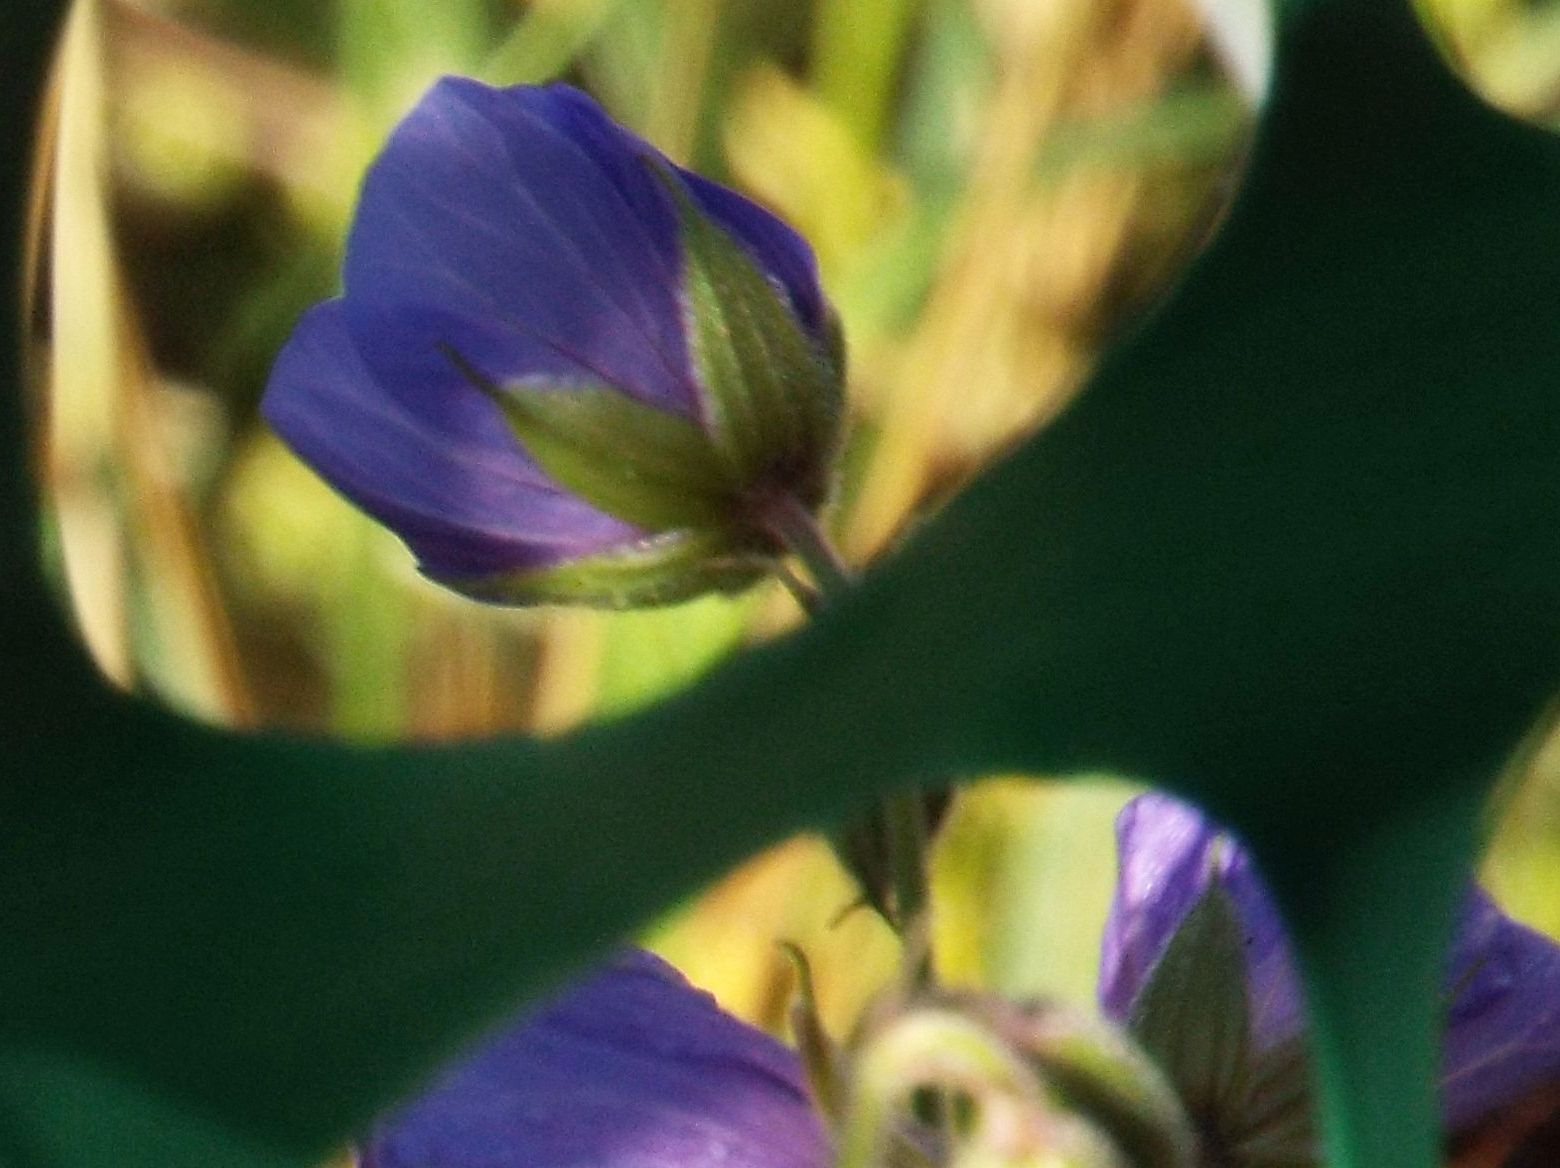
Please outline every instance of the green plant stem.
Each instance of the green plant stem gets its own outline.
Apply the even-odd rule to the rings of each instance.
[[[870,874],[864,874],[849,846],[841,849],[841,858],[863,884],[868,900],[908,944],[923,952],[916,960],[916,982],[930,981],[930,964],[925,955],[924,938],[915,937],[916,927],[926,913],[929,902],[929,834],[925,801],[920,792],[883,796],[867,820],[851,830],[850,836],[882,858],[888,888],[874,887]],[[765,514],[771,534],[802,564],[813,584],[809,587],[790,572],[783,572],[781,579],[808,614],[816,614],[853,585],[856,576],[831,543],[815,516],[797,498],[786,496],[772,501]]]
[[[811,576],[817,591],[811,601],[798,599],[810,613],[814,613],[855,584],[855,575],[834,547],[814,515],[796,498],[787,495],[774,498],[765,508],[765,520],[772,535],[798,560]]]

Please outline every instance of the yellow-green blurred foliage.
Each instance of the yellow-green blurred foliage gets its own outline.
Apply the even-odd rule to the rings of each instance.
[[[674,155],[774,206],[811,238],[850,339],[853,434],[831,527],[852,558],[865,564],[1012,442],[1062,408],[1101,345],[1147,304],[1212,227],[1237,174],[1251,114],[1192,10],[1172,0],[201,0],[96,0],[77,9],[58,92],[32,322],[50,389],[46,475],[55,570],[72,593],[83,634],[108,675],[202,717],[378,738],[560,730],[595,715],[626,710],[686,683],[742,645],[799,619],[781,590],[637,614],[486,610],[420,581],[397,542],[338,499],[259,425],[254,411],[270,360],[300,309],[331,292],[357,179],[387,129],[434,75],[455,70],[502,84],[562,77],[593,91],[615,115]],[[948,980],[1087,999],[1113,864],[1109,822],[1126,791],[1109,783],[1061,788],[1010,779],[970,789],[941,839],[935,878],[937,952]],[[843,1031],[866,996],[891,976],[895,944],[853,897],[824,845],[809,838],[780,845],[657,923],[647,937],[735,1011],[779,1029],[792,974],[775,941],[796,940],[812,957],[828,1022]],[[1531,8],[1506,0],[1429,0],[1450,52],[1483,78],[1491,94],[1534,117],[1551,118],[1560,92],[1560,5]],[[1487,872],[1501,897],[1529,920],[1560,934],[1560,755],[1549,751],[1529,781],[1512,784]]]

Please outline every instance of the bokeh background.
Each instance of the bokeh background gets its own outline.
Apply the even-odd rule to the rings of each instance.
[[[1063,407],[1102,345],[1146,310],[1215,226],[1239,175],[1254,110],[1228,49],[1193,8],[1174,0],[91,0],[75,8],[52,90],[50,150],[38,160],[30,308],[50,569],[105,675],[201,719],[368,739],[443,738],[515,730],[548,733],[631,709],[687,683],[731,653],[801,619],[781,588],[650,612],[515,611],[480,607],[422,582],[397,542],[334,495],[267,432],[255,413],[271,360],[303,307],[332,293],[358,179],[388,129],[436,75],[456,71],[501,85],[563,78],[592,92],[613,115],[677,158],[773,207],[811,239],[849,337],[852,433],[829,526],[851,560],[869,565],[990,460]],[[1110,820],[1130,789],[1109,779],[1054,787],[1029,776],[991,776],[965,790],[941,838],[935,868],[937,955],[946,981],[1089,1001],[1114,864]],[[738,1013],[780,1033],[794,972],[775,942],[796,941],[811,957],[826,1021],[844,1032],[867,995],[891,980],[896,944],[853,896],[823,843],[804,837],[779,845],[649,927],[645,938]],[[1445,50],[1491,99],[1525,117],[1560,126],[1560,1],[1426,0],[1424,10]],[[1560,749],[1536,738],[1491,803],[1484,877],[1510,912],[1560,937]],[[1228,19],[1251,6],[1210,0]]]

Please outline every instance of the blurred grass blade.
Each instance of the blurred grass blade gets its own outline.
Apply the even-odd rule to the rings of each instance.
[[[125,687],[145,678],[180,707],[218,721],[247,724],[252,708],[237,667],[232,636],[195,521],[178,493],[158,412],[155,379],[121,280],[108,214],[106,115],[100,15],[96,0],[86,0],[72,14],[65,41],[50,243],[50,393],[48,462],[64,572],[84,638],[108,677]]]
[[[126,584],[129,552],[119,522],[113,482],[119,360],[116,298],[108,275],[112,262],[104,180],[104,102],[98,9],[95,0],[86,0],[73,9],[62,46],[60,102],[53,182],[53,228],[50,238],[50,383],[47,441],[48,480],[64,578],[73,597],[82,636],[103,673],[120,686],[129,686],[133,677]]]
[[[1065,121],[1057,125],[1037,150],[1035,173],[1042,181],[1054,181],[1081,165],[1135,169],[1147,166],[1188,166],[1209,165],[1231,156],[1250,129],[1253,110],[1240,92],[1220,82],[1207,82],[1160,95],[1109,116],[1085,121]]]
[[[474,74],[482,62],[487,36],[487,5],[480,0],[341,0],[338,12],[337,51],[341,80],[368,112],[388,122],[399,116],[436,77],[443,73]]]
[[[486,54],[475,75],[493,85],[537,84],[554,79],[564,73],[585,50],[623,0],[533,0],[497,47]]]
[[[922,0],[819,0],[816,8],[813,48],[813,79],[819,93],[870,154],[881,150],[890,117],[891,102],[903,68],[906,46]]]

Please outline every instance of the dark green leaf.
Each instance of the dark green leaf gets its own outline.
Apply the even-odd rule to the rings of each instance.
[[[1445,69],[1401,0],[1289,0],[1274,79],[1241,197],[1206,255],[1167,303],[1109,355],[1073,408],[919,532],[915,543],[804,632],[758,651],[657,709],[545,745],[518,740],[378,749],[204,730],[106,690],[40,581],[20,353],[0,340],[0,733],[6,750],[0,784],[0,1049],[0,1159],[19,1166],[97,1163],[116,1132],[156,1134],[112,1143],[118,1165],[235,1162],[258,1144],[306,1165],[427,1077],[442,1058],[660,907],[787,830],[839,824],[877,792],[931,774],[1112,771],[1175,784],[1243,833],[1288,915],[1310,979],[1328,1150],[1337,1168],[1431,1168],[1438,1156],[1433,1029],[1448,920],[1465,876],[1479,796],[1560,681],[1560,328],[1560,146],[1483,105]],[[33,112],[58,4],[12,5],[0,135],[0,223],[22,222]],[[91,1104],[106,1075],[126,1088],[113,1115]],[[20,271],[19,232],[0,231],[0,268]],[[45,1095],[27,1067],[95,1069],[61,1070]],[[0,295],[17,321],[16,279]]]

